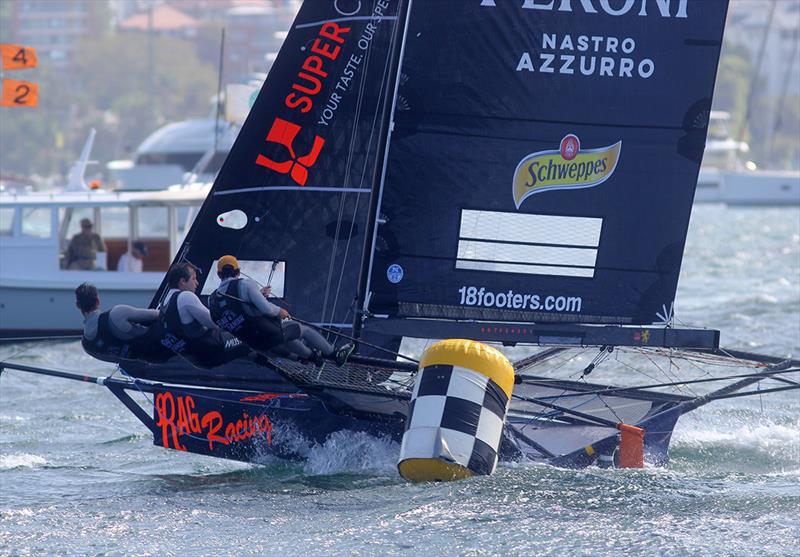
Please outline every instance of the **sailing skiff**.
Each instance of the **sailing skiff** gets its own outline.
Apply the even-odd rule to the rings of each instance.
[[[707,128],[728,0],[533,1],[529,0],[335,0],[304,3],[245,123],[174,261],[192,263],[206,273],[202,294],[207,294],[217,259],[232,253],[264,284],[278,267],[289,312],[333,335],[359,339],[359,353],[341,367],[328,362],[321,368],[270,355],[267,367],[239,362],[210,371],[196,370],[177,358],[159,367],[123,361],[114,376],[101,378],[3,361],[5,368],[94,382],[107,388],[152,431],[155,445],[255,463],[267,455],[300,458],[293,437],[319,442],[342,428],[402,439],[417,366],[411,357],[398,355],[402,338],[462,338],[543,349],[515,363],[516,381],[500,449],[500,459],[544,461],[561,466],[614,465],[622,424],[643,428],[646,462],[665,463],[672,429],[682,414],[719,399],[796,389],[799,362],[720,349],[718,331],[677,327],[672,309]],[[598,383],[609,370],[630,375],[627,387]],[[167,292],[163,282],[152,303],[156,305]]]

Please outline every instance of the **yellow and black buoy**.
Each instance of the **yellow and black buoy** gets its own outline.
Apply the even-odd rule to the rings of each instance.
[[[495,469],[506,414],[514,383],[514,368],[501,352],[487,345],[470,340],[450,339],[438,342],[427,349],[421,359],[406,421],[406,430],[403,437],[398,465],[399,473],[408,481],[444,481],[464,478],[474,475],[490,475]]]

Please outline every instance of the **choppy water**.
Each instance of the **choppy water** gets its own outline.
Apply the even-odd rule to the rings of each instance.
[[[142,426],[102,387],[7,371],[0,379],[0,554],[207,555],[226,554],[347,555],[797,555],[800,532],[800,398],[797,393],[719,402],[685,416],[678,424],[668,467],[639,470],[562,470],[544,466],[501,466],[494,476],[448,484],[408,485],[396,473],[397,444],[356,434],[334,436],[323,446],[309,447],[309,460],[303,464],[273,463],[253,466],[157,449]],[[793,209],[735,209],[701,205],[694,212],[676,307],[680,320],[722,329],[724,346],[780,355],[800,354],[800,211]],[[84,356],[76,343],[0,346],[0,356],[48,367],[104,372],[108,369]],[[614,373],[596,379],[614,382]]]

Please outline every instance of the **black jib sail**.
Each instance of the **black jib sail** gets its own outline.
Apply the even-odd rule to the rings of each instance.
[[[419,336],[418,321],[403,323],[392,318],[423,318],[542,323],[648,324],[670,320],[700,161],[702,157],[728,0],[441,0],[434,2],[413,1],[400,66],[401,78],[384,172],[371,265],[363,284],[366,311],[374,317],[365,326],[399,333]]]
[[[379,0],[355,14],[350,2],[306,2],[301,8],[266,81],[176,259],[192,263],[205,273],[203,295],[215,287],[215,261],[224,254],[234,254],[241,262],[243,271],[264,283],[272,282],[273,292],[286,300],[290,311],[307,320],[325,324],[349,324],[364,241],[371,188],[381,136],[381,125],[388,119],[387,104],[395,91],[390,71],[392,57],[399,53],[397,1]],[[162,298],[167,287],[163,282],[153,302]]]

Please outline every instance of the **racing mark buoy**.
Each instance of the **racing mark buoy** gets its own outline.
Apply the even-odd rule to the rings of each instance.
[[[496,467],[503,426],[514,383],[514,368],[502,353],[491,347],[471,340],[450,339],[438,342],[427,349],[421,358],[405,426],[398,464],[399,473],[408,481],[444,481],[464,478],[474,475],[490,475]]]

